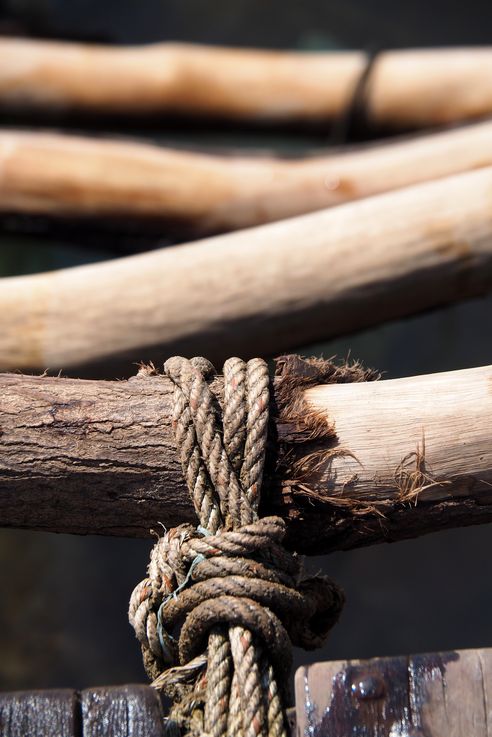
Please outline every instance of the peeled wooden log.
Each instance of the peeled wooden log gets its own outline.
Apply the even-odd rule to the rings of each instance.
[[[368,63],[367,54],[360,52],[300,53],[209,47],[174,43],[122,48],[3,38],[0,43],[0,104],[17,109],[92,112],[118,114],[172,114],[213,117],[256,122],[319,122],[338,117],[351,106],[357,88]],[[371,125],[388,127],[418,127],[486,116],[492,111],[492,50],[488,48],[443,49],[392,51],[381,53],[374,63],[365,92],[365,117]]]
[[[298,160],[261,157],[230,157],[178,151],[140,143],[94,139],[63,135],[0,130],[0,212],[46,215],[60,219],[102,219],[112,227],[121,230],[136,226],[157,233],[170,232],[192,236],[221,232],[277,220],[444,176],[492,165],[492,123],[483,123],[461,129],[347,153],[337,153]]]
[[[273,386],[274,413],[269,454],[270,461],[262,495],[264,514],[279,514],[289,522],[289,542],[301,551],[314,553],[412,537],[449,527],[492,521],[492,366],[396,380],[322,384],[337,378],[327,362],[303,362],[295,356],[280,362]],[[172,388],[168,379],[144,369],[129,381],[109,382],[0,374],[0,523],[4,526],[61,532],[146,536],[158,529],[196,520],[177,457],[171,427]],[[355,380],[370,378],[355,366],[348,375]]]
[[[94,363],[100,361],[113,376],[122,376],[122,365],[141,360],[159,362],[165,354],[195,355],[204,353],[217,362],[230,355],[270,355],[321,339],[343,334],[444,303],[483,293],[492,287],[492,167],[480,171],[440,180],[293,219],[185,245],[107,262],[31,276],[0,279],[0,367],[4,370],[57,370],[85,366],[87,371],[101,371]]]

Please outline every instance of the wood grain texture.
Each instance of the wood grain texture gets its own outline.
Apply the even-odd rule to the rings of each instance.
[[[492,717],[492,649],[480,649],[390,658],[376,658],[365,661],[356,660],[320,663],[300,668],[296,674],[296,708],[298,737],[326,737],[355,734],[365,737],[474,737],[489,737]]]
[[[0,692],[0,734],[4,737],[79,737],[80,730],[77,695],[75,691],[67,689],[7,692]]]
[[[384,499],[394,491],[395,483],[401,483],[403,492],[410,491],[411,484],[423,489],[426,501],[447,498],[446,484],[442,485],[439,480],[453,478],[453,496],[471,497],[478,478],[482,477],[484,482],[492,482],[492,477],[483,464],[492,464],[492,430],[486,430],[492,416],[492,367],[453,371],[386,381],[314,387],[306,392],[307,401],[317,410],[325,412],[327,421],[335,423],[339,447],[350,449],[350,455],[335,457],[322,472],[327,491],[332,484],[335,491],[346,486],[352,498]],[[379,438],[387,438],[386,442],[380,443]],[[416,472],[417,478],[409,477]]]
[[[163,718],[163,711],[159,696],[156,691],[145,685],[123,685],[125,686],[102,687],[84,690],[81,694],[82,732],[82,737],[163,737],[164,733]]]
[[[235,49],[177,44],[159,44],[143,47],[116,48],[77,44],[2,38],[0,46],[0,104],[17,109],[42,109],[151,114],[162,113],[224,118],[231,120],[316,122],[337,117],[350,105],[357,85],[368,63],[368,57],[362,52],[302,53]],[[492,111],[492,50],[488,48],[457,48],[383,52],[379,55],[372,70],[366,92],[367,118],[373,125],[397,127],[423,126],[485,116]]]
[[[156,691],[145,685],[123,685],[88,689],[79,693],[73,690],[56,690],[5,692],[0,692],[0,733],[2,737],[163,737],[164,733],[162,704]]]
[[[77,366],[100,376],[102,361],[113,376],[122,376],[123,367],[140,360],[159,362],[165,354],[204,355],[217,362],[237,353],[246,358],[255,355],[270,355],[321,339],[325,339],[487,291],[492,285],[492,167],[381,195],[309,215],[176,247],[116,260],[32,276],[0,279],[0,368],[4,370],[58,370]]]
[[[434,375],[370,383],[321,386],[305,392],[309,407],[334,428],[334,436],[313,446],[309,428],[289,442],[289,421],[283,416],[278,418],[276,428],[282,447],[297,460],[301,480],[295,482],[292,467],[280,467],[265,484],[263,513],[279,514],[289,521],[288,543],[306,553],[316,553],[411,537],[449,527],[488,522],[492,519],[492,366]],[[177,459],[171,427],[170,386],[166,378],[141,374],[126,382],[102,382],[14,375],[0,375],[0,519],[3,526],[65,532],[149,536],[151,530],[196,520]],[[308,464],[314,450],[325,454],[325,463]],[[294,416],[290,424],[295,431],[297,421]]]
[[[23,213],[54,217],[60,220],[103,220],[106,227],[120,230],[140,228],[150,234],[172,233],[193,237],[252,226],[325,208],[405,186],[492,165],[492,124],[488,122],[438,134],[357,150],[293,160],[285,160],[262,156],[224,156],[173,150],[147,144],[24,131],[0,131],[0,213]]]

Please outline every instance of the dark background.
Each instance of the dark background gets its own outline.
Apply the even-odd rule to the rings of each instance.
[[[302,49],[363,48],[457,44],[487,44],[492,42],[492,4],[483,2],[357,0],[268,0],[133,0],[9,0],[0,3],[0,30],[4,33],[118,43],[170,40]],[[132,587],[144,576],[151,542],[0,530],[0,688],[7,689],[60,686],[80,687],[145,680],[137,644],[125,616]],[[314,569],[322,567],[346,588],[348,602],[342,620],[318,659],[350,658],[492,645],[492,588],[488,579],[492,529],[488,526],[439,533],[418,540],[337,554],[310,562]],[[386,372],[388,378],[492,363],[492,300],[489,296],[318,346],[291,346],[304,353],[351,355]],[[28,273],[115,256],[113,249],[44,238],[0,232],[0,276]],[[220,132],[213,140],[219,143],[295,150],[320,145],[320,139],[299,133]],[[159,135],[163,140],[206,144],[213,135],[210,131],[168,130],[164,119]],[[313,658],[300,653],[298,663]]]
[[[399,0],[267,0],[129,0],[3,0],[0,6],[5,22],[38,36],[85,38],[117,43],[137,43],[164,40],[178,40],[231,45],[243,45],[286,48],[314,46],[365,47],[373,43],[387,47],[456,44],[489,44],[492,21],[492,5],[485,0],[475,0],[465,3],[454,0]]]

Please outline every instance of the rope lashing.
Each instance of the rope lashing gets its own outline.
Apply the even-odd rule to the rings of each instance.
[[[173,428],[183,472],[200,523],[197,528],[185,524],[165,532],[153,548],[147,576],[134,590],[130,603],[129,617],[142,647],[144,664],[153,685],[173,700],[167,725],[178,733],[211,737],[287,737],[284,709],[289,697],[288,678],[291,666],[291,643],[310,649],[320,646],[338,617],[343,603],[343,593],[326,577],[301,578],[301,560],[281,546],[287,527],[279,517],[258,518],[269,418],[269,378],[266,362],[257,358],[246,363],[235,357],[225,362],[223,397],[216,388],[214,367],[205,359],[173,358],[165,362],[165,373],[174,385]]]

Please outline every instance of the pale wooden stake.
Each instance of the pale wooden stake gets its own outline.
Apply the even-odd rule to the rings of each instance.
[[[248,50],[178,44],[157,44],[148,46],[120,48],[68,43],[3,38],[0,44],[0,103],[19,109],[70,110],[122,114],[178,114],[221,117],[233,120],[318,122],[339,117],[352,103],[355,91],[368,62],[366,54],[359,52],[306,53]],[[424,126],[480,117],[492,112],[492,49],[472,48],[400,50],[381,53],[374,64],[366,90],[366,118],[372,125],[399,127]]]
[[[123,231],[129,223],[164,235],[168,233],[195,236],[237,229],[321,209],[356,199],[492,164],[492,123],[484,123],[447,132],[343,153],[339,152],[295,160],[284,160],[260,156],[223,156],[174,150],[141,143],[95,139],[56,134],[0,130],[0,212],[49,215],[58,218],[104,218]]]
[[[428,183],[316,213],[194,243],[112,261],[37,275],[0,280],[0,369],[57,370],[103,361],[107,374],[122,376],[122,367],[143,359],[158,362],[169,354],[206,355],[217,362],[230,355],[271,355],[320,339],[342,334],[486,291],[492,287],[492,216],[491,211],[492,167]]]

